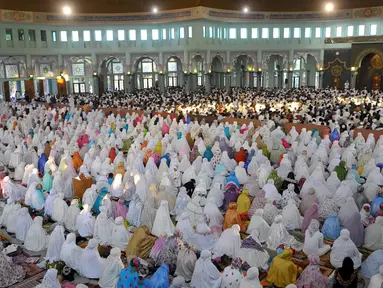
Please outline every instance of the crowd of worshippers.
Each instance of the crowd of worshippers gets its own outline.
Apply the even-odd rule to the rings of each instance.
[[[336,123],[328,135],[306,129],[285,131],[272,119],[265,120],[260,127],[215,122],[210,125],[187,121],[187,117],[176,119],[129,114],[107,115],[100,109],[86,113],[72,105],[56,110],[42,106],[2,104],[0,108],[1,121],[0,136],[0,156],[3,200],[0,219],[2,240],[0,246],[0,287],[8,287],[24,279],[26,273],[22,266],[15,265],[7,252],[10,243],[16,243],[25,252],[42,253],[37,267],[48,269],[38,288],[75,287],[77,274],[96,282],[101,287],[199,288],[250,287],[351,287],[381,288],[383,281],[383,174],[383,136],[377,139],[371,134],[365,139],[360,133],[354,137],[339,132]],[[347,111],[346,105],[334,118]],[[330,275],[323,274],[330,269]]]
[[[148,112],[159,112],[186,113],[190,115],[200,115],[256,119],[258,120],[271,119],[276,122],[308,123],[327,126],[334,125],[340,125],[341,132],[347,129],[362,128],[376,130],[383,130],[383,113],[382,109],[383,93],[353,90],[340,91],[329,89],[316,90],[307,88],[297,89],[261,89],[263,90],[233,88],[229,91],[217,89],[213,89],[209,95],[202,89],[188,94],[180,87],[170,87],[163,93],[156,89],[137,90],[133,93],[127,93],[123,91],[108,92],[102,95],[90,94],[74,95],[69,98],[76,105],[87,105],[94,108],[124,108],[132,110],[140,110]],[[56,99],[60,101],[69,101],[66,97]]]

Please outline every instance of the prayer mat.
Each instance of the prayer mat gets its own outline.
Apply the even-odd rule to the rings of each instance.
[[[38,268],[35,264],[21,263],[20,265],[23,267],[26,272],[26,277],[28,278],[36,275],[44,271],[43,269]]]

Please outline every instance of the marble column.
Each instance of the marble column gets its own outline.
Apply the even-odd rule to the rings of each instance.
[[[249,87],[249,71],[243,71],[243,87],[245,88]]]
[[[159,73],[158,77],[159,87],[160,92],[163,93],[165,92],[165,75],[163,73]]]
[[[355,89],[356,87],[356,81],[357,73],[359,72],[355,71],[351,71],[350,88],[351,89]]]
[[[261,78],[262,76],[262,71],[257,71],[257,88],[258,92],[262,87],[261,88],[262,84]]]
[[[325,72],[321,71],[319,73],[319,88],[323,88],[323,79],[324,73]]]
[[[92,80],[93,89],[93,93],[100,93],[99,89],[100,89],[99,83],[100,79],[99,78],[99,74],[98,76],[96,72],[96,75],[93,75]]]
[[[190,87],[192,92],[196,91],[198,87],[198,75],[193,73],[191,73],[190,76]]]
[[[232,73],[228,72],[224,74],[225,80],[225,87],[227,91],[229,91],[231,86],[231,74]]]
[[[248,72],[249,74],[249,86],[250,88],[254,88],[254,74],[255,72],[253,71]]]
[[[293,86],[293,71],[290,71],[289,69],[288,74],[288,89],[291,89]]]
[[[188,94],[190,94],[191,90],[191,79],[190,74],[186,73],[184,73],[184,78],[185,92]]]
[[[205,89],[207,94],[210,94],[211,92],[211,73],[207,73],[203,76],[205,76]]]

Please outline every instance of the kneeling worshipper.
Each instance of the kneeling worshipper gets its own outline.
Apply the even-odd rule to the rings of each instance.
[[[375,219],[375,223],[367,227],[364,232],[364,243],[363,247],[368,248],[366,249],[372,250],[383,249],[383,216],[379,216]]]
[[[358,272],[355,267],[355,263],[353,261],[350,257],[345,257],[342,263],[341,267],[335,270],[334,281],[333,288],[355,288],[357,287],[358,277]]]
[[[62,224],[65,223],[65,222],[67,215],[68,206],[64,199],[64,195],[63,193],[59,193],[55,198],[53,202],[52,209],[52,219],[57,222]]]
[[[58,279],[57,280],[58,272],[56,269],[52,268],[53,269],[48,269],[42,281],[42,283],[34,287],[37,288],[61,288],[61,285]]]
[[[292,199],[288,199],[288,204],[284,207],[281,215],[282,215],[283,219],[283,223],[287,230],[293,230],[302,229],[303,217],[301,216],[295,201]]]
[[[346,229],[342,229],[340,235],[340,236],[334,243],[331,251],[330,258],[330,264],[336,268],[341,268],[343,261],[346,257],[350,257],[353,261],[354,265],[354,270],[361,266],[361,255],[359,251],[353,242],[350,238],[350,232]]]
[[[6,256],[3,250],[4,246],[3,242],[0,241],[0,287],[9,287],[13,285],[18,282],[22,281],[26,275],[26,271],[24,270],[22,266],[13,264],[11,260]]]
[[[264,212],[263,217],[265,221],[266,221],[268,225],[272,225],[275,218],[280,212],[274,204],[274,201],[272,200],[267,200],[267,202],[265,206],[264,207]]]
[[[244,189],[237,199],[237,211],[240,215],[243,213],[248,212],[249,209],[251,205],[251,202],[249,196],[249,191],[246,189]]]
[[[21,208],[21,205],[10,199],[9,200],[8,198],[7,203],[3,209],[2,213],[0,217],[0,227],[2,226],[6,226],[8,219],[9,216],[15,211]]]
[[[169,272],[169,266],[166,264],[162,264],[156,271],[152,276],[150,280],[150,286],[148,287],[155,288],[167,288],[170,286],[169,283],[169,276],[168,278]]]
[[[383,266],[383,249],[379,249],[370,254],[367,258],[361,265],[361,272],[362,276],[368,279],[369,279],[374,275],[378,273],[379,273],[379,269],[382,264]]]
[[[133,234],[131,238],[125,251],[126,257],[131,256],[140,257],[141,259],[145,259],[149,257],[150,252],[156,240],[155,236],[150,235],[150,231],[148,227],[143,225],[135,229]]]
[[[47,198],[46,199],[44,206],[44,215],[46,215],[50,217],[52,217],[53,211],[53,205],[54,201],[58,195],[55,189],[52,189],[49,194]]]
[[[310,255],[311,256],[308,256],[309,261],[309,265],[305,268],[298,279],[297,278],[296,284],[297,288],[303,288],[307,287],[316,288],[326,288],[328,284],[328,279],[321,273],[320,268],[320,259],[318,256],[314,256]]]
[[[45,257],[46,261],[50,263],[48,264],[53,264],[53,263],[61,260],[61,250],[65,240],[64,232],[65,230],[63,226],[59,224],[57,224],[50,236],[49,239],[46,256]]]
[[[323,235],[326,239],[332,240],[336,240],[340,235],[341,230],[341,226],[339,222],[338,216],[335,212],[331,212],[328,217],[325,221],[322,227],[322,231]]]
[[[24,247],[29,251],[35,252],[39,252],[44,250],[47,248],[49,239],[46,231],[42,226],[43,222],[43,218],[40,216],[36,216],[38,217],[35,217],[31,226],[26,235],[26,237],[24,243]]]
[[[194,239],[195,233],[189,218],[189,214],[185,212],[183,212],[181,216],[181,219],[177,222],[176,229],[177,229],[182,232],[183,236],[182,239],[184,243],[192,243],[190,242]]]
[[[92,184],[90,188],[86,189],[82,197],[82,204],[84,205],[86,204],[90,206],[88,207],[93,207],[94,204],[98,196],[97,190],[96,189],[96,185],[94,184]]]
[[[295,284],[297,278],[297,274],[298,270],[296,265],[291,261],[292,255],[292,251],[286,247],[281,254],[274,257],[271,264],[267,277],[267,281],[278,287],[285,287],[290,284]]]
[[[252,217],[246,233],[251,234],[253,230],[257,230],[259,234],[258,240],[262,243],[266,242],[269,233],[270,227],[263,218],[262,215],[263,217],[264,210],[262,209],[257,209]]]
[[[110,254],[106,260],[104,261],[104,265],[102,268],[101,276],[98,282],[98,285],[103,288],[114,288],[118,285],[117,284],[121,270],[125,267],[124,266],[121,260],[121,251],[119,248],[115,247],[116,248],[111,249]]]
[[[331,249],[330,245],[325,245],[324,243],[324,239],[323,234],[319,231],[320,225],[319,221],[315,219],[313,219],[305,233],[305,239],[304,243],[303,252],[308,256],[312,255],[317,256],[321,256],[325,254]]]
[[[195,288],[220,288],[222,280],[221,274],[214,264],[212,263],[211,258],[211,252],[207,250],[203,250],[201,253],[200,258],[197,260],[193,274],[191,282],[191,286]]]
[[[372,277],[370,282],[368,288],[381,288],[383,284],[383,265],[381,265],[379,269],[379,273],[376,274]]]
[[[24,242],[27,234],[29,230],[32,225],[33,221],[29,213],[28,208],[24,207],[20,209],[20,211],[16,221],[16,239],[20,240],[20,241]]]
[[[95,239],[90,239],[79,260],[79,273],[83,276],[87,278],[95,279],[99,279],[101,275],[104,265],[105,259],[101,258],[98,249],[98,241]]]
[[[225,217],[224,215],[223,230],[225,230],[232,227],[234,225],[238,225],[240,226],[240,230],[241,232],[245,232],[246,230],[246,224],[242,222],[242,220],[239,213],[237,211],[237,203],[233,202],[229,204],[229,208],[226,212]]]
[[[238,288],[240,287],[240,283],[243,278],[243,276],[240,269],[241,267],[240,259],[235,257],[232,261],[231,265],[228,266],[224,269],[222,277],[221,288],[229,288],[231,287]]]
[[[240,229],[239,225],[235,224],[231,228],[227,229],[222,233],[215,246],[213,250],[213,254],[214,258],[220,257],[224,255],[226,255],[230,257],[239,257],[239,255],[241,244]]]
[[[10,212],[6,222],[4,226],[6,226],[6,229],[8,233],[16,233],[17,224],[17,220],[19,215],[22,208],[20,203],[16,203],[14,206],[14,207]]]
[[[76,221],[77,217],[81,211],[79,207],[79,203],[78,199],[72,199],[71,204],[67,210],[67,215],[64,223],[67,230],[74,232],[76,231]]]
[[[154,223],[153,222],[152,234],[158,237],[163,233],[165,233],[169,236],[173,235],[174,231],[175,231],[175,227],[173,223],[170,218],[169,210],[168,205],[168,201],[163,200],[158,210],[157,211]]]
[[[300,247],[302,245],[293,237],[295,236],[290,235],[285,227],[282,222],[283,219],[281,215],[277,215],[275,218],[274,223],[271,225],[268,237],[266,242],[269,249],[275,250],[276,249],[282,244],[284,244],[295,249]]]
[[[192,278],[197,258],[195,251],[194,252],[195,247],[192,247],[188,245],[185,245],[179,252],[177,256],[177,261],[175,275],[182,276],[185,281],[190,282]]]
[[[88,237],[92,236],[94,232],[94,227],[95,219],[92,215],[90,211],[90,207],[87,205],[83,205],[83,209],[77,217],[76,222],[76,228],[80,236],[85,238]]]
[[[198,251],[207,250],[212,251],[216,245],[218,238],[217,233],[214,233],[206,223],[202,221],[197,225],[195,233],[193,239],[191,239],[191,244],[195,245],[198,250]]]
[[[117,247],[121,250],[124,251],[126,248],[128,244],[131,237],[131,233],[126,229],[124,223],[124,219],[121,217],[117,217],[115,220],[113,229],[112,230],[110,245],[113,247]]]
[[[9,176],[5,176],[3,180],[2,185],[2,193],[5,199],[10,199],[15,202],[20,200],[25,197],[24,196],[27,190],[25,187],[12,181]]]
[[[259,277],[259,271],[257,267],[251,267],[247,272],[245,277],[241,280],[239,288],[262,288],[262,285],[260,284]]]
[[[366,204],[363,205],[360,211],[361,216],[361,220],[363,225],[365,228],[369,226],[369,225],[374,223],[375,219],[371,214],[371,209],[370,205],[366,203]]]
[[[311,220],[315,219],[319,221],[319,206],[317,203],[313,203],[311,207],[308,209],[306,211],[304,215],[301,232],[303,232],[304,233],[309,226],[311,222]]]
[[[270,257],[267,251],[263,248],[259,239],[258,240],[259,231],[255,229],[251,233],[248,237],[243,240],[239,251],[239,255],[243,261],[245,261],[252,267],[256,267],[261,268],[265,270],[269,267],[267,263]]]
[[[133,258],[130,262],[129,266],[122,270],[121,271],[117,281],[117,288],[121,288],[134,287],[143,288],[148,287],[145,285],[149,285],[150,280],[143,280],[139,275],[139,270],[140,272],[142,266],[140,262],[139,258]]]
[[[107,209],[105,206],[101,206],[100,209],[100,213],[97,217],[94,223],[93,238],[99,240],[101,245],[107,245],[111,243],[111,238],[112,232],[114,225],[113,220],[112,218],[108,218],[107,213]]]
[[[173,279],[172,284],[170,287],[171,288],[181,288],[188,287],[186,281],[185,283],[185,279],[181,276],[178,276]]]
[[[79,268],[79,263],[83,250],[83,249],[76,244],[76,235],[73,233],[69,233],[67,236],[65,241],[62,246],[60,256],[61,260],[65,262],[66,266],[74,270],[78,270]]]
[[[43,209],[45,205],[45,201],[46,201],[43,193],[41,184],[37,184],[35,188],[31,197],[31,201],[30,206],[31,208],[37,211],[39,211]],[[33,186],[34,185],[30,186],[33,187]]]

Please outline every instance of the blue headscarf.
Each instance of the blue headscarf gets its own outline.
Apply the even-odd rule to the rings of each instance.
[[[383,198],[380,194],[376,194],[378,195],[372,200],[371,205],[371,215],[375,217],[376,212],[380,210],[380,204],[383,203]]]
[[[379,269],[382,264],[383,266],[383,249],[380,249],[375,251],[371,254],[368,257],[361,265],[361,272],[364,277],[369,278],[379,273]]]
[[[98,214],[100,211],[99,209],[102,205],[103,200],[107,193],[108,193],[108,189],[105,187],[103,187],[100,192],[100,193],[97,198],[93,206],[93,211]]]
[[[340,139],[340,135],[337,129],[335,127],[330,136],[330,141],[333,142],[336,140],[339,140]]]
[[[337,214],[335,212],[331,212],[328,217],[325,221],[323,226],[322,228],[322,232],[325,238],[333,240],[336,240],[340,235],[341,228]]]
[[[150,287],[153,288],[170,288],[168,276],[169,272],[169,268],[167,264],[162,264],[153,275],[151,278],[151,283]]]
[[[229,141],[231,137],[230,133],[229,128],[229,127],[224,127],[224,131],[225,135],[226,136]]]
[[[203,157],[204,158],[205,158],[210,162],[213,157],[214,156],[210,146],[208,146],[205,151]]]
[[[238,178],[237,178],[234,170],[232,171],[231,172],[229,177],[228,177],[226,182],[228,183],[233,182],[239,189],[240,185]]]
[[[45,165],[47,161],[45,153],[42,153],[38,161],[38,169],[41,174],[44,175],[44,171]]]
[[[180,139],[182,138],[182,132],[178,132],[177,134],[177,138]]]
[[[165,159],[168,167],[170,166],[170,155],[171,154],[167,153],[165,155],[160,158],[160,162],[162,159]]]

